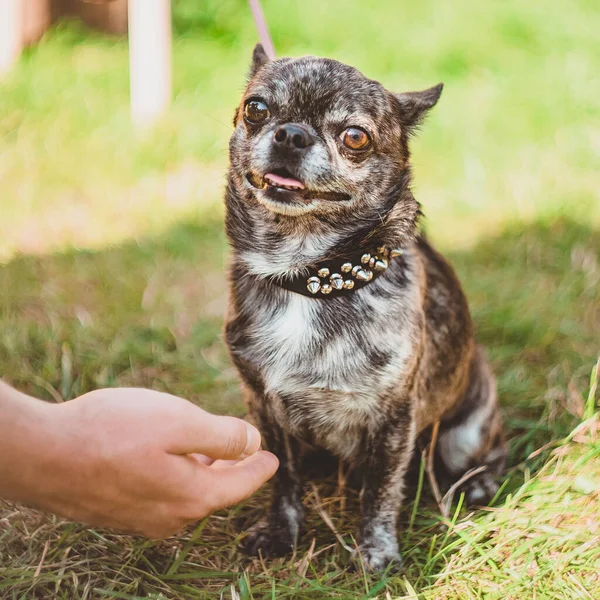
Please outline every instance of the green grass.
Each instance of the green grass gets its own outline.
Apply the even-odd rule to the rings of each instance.
[[[323,510],[348,546],[357,532],[357,497],[350,491],[345,509],[332,481],[307,489],[309,528],[293,558],[265,563],[244,558],[237,552],[245,527],[259,515],[267,500],[267,489],[245,503],[211,517],[177,537],[158,543],[73,524],[20,507],[0,503],[0,599],[169,598],[316,598],[538,599],[600,598],[600,449],[595,367],[600,351],[600,77],[600,15],[591,1],[531,3],[427,0],[419,3],[289,2],[264,1],[277,50],[282,54],[318,53],[350,62],[397,91],[446,82],[444,95],[414,145],[415,193],[424,206],[429,234],[454,262],[468,293],[480,340],[487,346],[497,377],[511,444],[508,482],[490,509],[471,512],[455,504],[451,521],[442,519],[425,484],[401,512],[401,545],[407,567],[401,576],[374,577],[348,570],[348,554],[324,521]],[[49,400],[68,399],[98,386],[141,385],[183,395],[216,412],[243,415],[237,379],[220,337],[226,285],[223,277],[227,253],[220,200],[231,116],[243,83],[255,34],[243,0],[177,1],[174,22],[175,99],[172,110],[153,133],[137,136],[128,125],[127,52],[125,41],[90,34],[76,24],[59,24],[0,84],[0,359],[2,376],[24,390]]]

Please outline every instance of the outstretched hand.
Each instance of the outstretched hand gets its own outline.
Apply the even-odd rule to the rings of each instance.
[[[34,401],[37,409],[26,426],[40,432],[40,438],[20,450],[21,478],[14,486],[22,488],[13,498],[91,525],[107,526],[156,538],[166,537],[215,510],[236,503],[250,495],[275,473],[279,464],[275,456],[260,449],[260,433],[253,426],[237,418],[212,415],[185,400],[163,393],[141,389],[105,389],[94,391],[62,405],[50,405]]]

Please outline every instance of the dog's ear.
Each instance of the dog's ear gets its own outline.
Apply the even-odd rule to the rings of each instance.
[[[249,80],[253,78],[256,74],[263,66],[269,62],[269,58],[266,53],[262,45],[263,44],[258,43],[255,47],[253,52],[252,61],[248,77]]]
[[[441,95],[443,87],[443,83],[422,91],[408,92],[395,95],[400,105],[403,123],[410,128],[420,124],[428,110],[432,108],[437,102]]]

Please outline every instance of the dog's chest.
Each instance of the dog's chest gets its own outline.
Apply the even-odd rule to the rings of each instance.
[[[247,307],[245,343],[233,350],[260,372],[267,398],[277,398],[278,420],[296,435],[307,433],[312,440],[336,453],[348,456],[354,454],[363,430],[374,429],[386,417],[381,398],[401,382],[414,347],[414,323],[405,309],[410,303],[399,293],[393,302],[378,297],[376,285],[372,290],[365,290],[348,301],[316,300],[290,292],[281,293],[272,303],[256,303],[250,294],[242,304]]]

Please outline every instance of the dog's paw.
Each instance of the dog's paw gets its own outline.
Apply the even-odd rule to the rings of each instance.
[[[468,480],[463,486],[463,490],[465,494],[466,503],[470,506],[485,506],[492,500],[499,488],[499,485],[492,474],[487,472],[483,472]]]
[[[268,558],[281,557],[292,553],[296,542],[295,536],[289,527],[272,523],[270,519],[266,518],[258,522],[250,529],[244,542],[243,549],[246,554],[253,556],[258,556],[259,552],[263,557]]]
[[[359,544],[358,551],[354,556],[354,561],[362,561],[366,571],[373,572],[379,572],[386,571],[390,573],[396,573],[401,570],[403,562],[395,544],[392,545],[374,542],[364,542]]]

